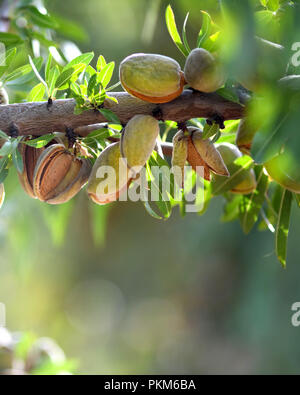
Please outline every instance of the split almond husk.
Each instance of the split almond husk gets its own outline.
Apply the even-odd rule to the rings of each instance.
[[[33,189],[35,196],[40,200],[52,204],[60,204],[65,203],[75,196],[86,183],[91,171],[91,165],[89,160],[78,158],[66,149],[64,145],[60,144],[53,144],[44,150],[44,151],[39,157],[35,167],[33,182]]]
[[[187,160],[188,154],[188,141],[189,137],[185,135],[185,134],[181,129],[173,136],[172,167],[175,176],[175,180],[180,187],[183,187],[184,181],[184,167]],[[179,173],[176,172],[179,170]]]
[[[19,150],[23,159],[23,172],[18,174],[21,185],[26,193],[32,198],[36,198],[35,194],[33,190],[33,184],[34,172],[36,164],[38,159],[45,149],[45,147],[40,148],[36,148],[29,146],[25,144],[19,144]]]

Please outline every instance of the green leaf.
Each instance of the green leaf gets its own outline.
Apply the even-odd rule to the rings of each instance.
[[[213,195],[217,195],[222,194],[231,190],[240,183],[244,180],[247,175],[247,172],[253,163],[253,159],[246,155],[239,158],[235,161],[227,166],[228,170],[230,174],[230,177],[225,177],[217,175],[213,175],[212,184],[212,191]]]
[[[189,53],[188,52],[183,44],[180,36],[177,29],[175,18],[173,11],[170,5],[168,5],[165,15],[166,23],[169,33],[172,39],[177,47],[182,53],[183,55],[187,57]]]
[[[8,171],[7,166],[9,161],[8,157],[4,157],[0,159],[0,183],[3,183],[6,178],[8,174]]]
[[[37,25],[41,27],[53,29],[54,29],[59,26],[58,25],[55,19],[49,15],[47,14],[42,14],[36,7],[32,6],[26,6],[24,8],[26,12],[29,16],[32,22]]]
[[[149,215],[156,219],[160,219],[159,220],[163,219],[163,217],[156,213],[151,207],[148,201],[144,201],[143,203],[145,208]]]
[[[97,74],[93,74],[95,75],[92,75],[88,83],[87,90],[87,94],[89,97],[93,95],[94,89],[97,83]]]
[[[13,46],[17,46],[23,43],[24,42],[18,35],[10,33],[0,32],[0,42],[4,44],[7,48]]]
[[[287,243],[289,229],[291,209],[292,198],[292,194],[289,190],[282,189],[282,191],[279,210],[275,236],[276,242],[275,249],[276,247],[276,253],[279,260],[283,267],[286,267]]]
[[[8,82],[12,83],[12,81],[14,81],[13,83],[23,84],[29,82],[34,76],[35,75],[30,64],[28,64],[18,68],[10,73],[4,78],[4,82]],[[38,71],[41,69],[43,62],[43,57],[33,58],[33,63],[35,67]]]
[[[9,138],[9,136],[1,130],[0,131],[0,138],[3,139],[8,140]]]
[[[40,82],[44,85],[46,89],[48,89],[47,85],[43,78],[42,78],[35,65],[30,55],[29,57],[29,62],[31,66],[34,73]]]
[[[165,219],[169,218],[171,214],[172,210],[172,206],[170,201],[170,197],[163,188],[164,185],[168,185],[171,179],[165,179],[164,171],[160,168],[163,166],[169,167],[167,163],[161,158],[159,156],[156,152],[153,152],[152,156],[150,157],[146,166],[147,173],[151,180],[149,183],[150,190],[155,189],[158,193],[158,200],[153,203],[158,207],[158,208],[162,214]],[[151,169],[153,166],[160,169],[158,172],[153,173]],[[170,190],[173,188],[170,184]]]
[[[188,20],[189,14],[188,12],[187,14],[184,21],[182,32],[183,42],[186,49],[188,53],[191,52],[190,46],[189,46],[186,33],[186,25]]]
[[[2,146],[0,149],[0,157],[2,157],[10,155],[13,151],[14,147],[12,141],[13,140],[7,140]]]
[[[234,90],[227,87],[225,87],[217,90],[216,93],[227,100],[231,101],[235,103],[240,103],[237,95]]]
[[[56,19],[55,20],[58,25],[58,26],[55,30],[60,33],[64,36],[76,41],[80,41],[82,42],[87,41],[88,37],[88,36],[85,30],[82,25],[76,22],[70,21],[70,20],[63,17],[52,12],[52,17]]]
[[[240,216],[240,220],[242,227],[243,231],[247,234],[249,233],[255,224],[258,219],[261,208],[265,200],[265,194],[268,188],[268,176],[264,172],[263,166],[256,166],[255,170],[257,181],[257,187],[252,193],[248,195],[244,195],[241,200],[239,208]]]
[[[67,89],[67,85],[72,79],[74,83],[78,77],[78,75],[86,68],[85,64],[79,64],[67,69],[60,74],[57,79],[55,83],[55,89]]]
[[[49,75],[47,82],[48,85],[49,95],[51,97],[55,96],[55,85],[60,73],[59,66],[57,65],[50,70]]]
[[[80,64],[85,64],[83,65],[88,66],[92,60],[94,56],[94,52],[90,52],[88,53],[82,54],[75,58],[64,67],[62,71],[64,72],[70,68],[73,68]]]
[[[13,71],[5,77],[4,81],[6,82],[14,80],[19,78],[31,72],[32,70],[31,66],[29,65],[24,65],[26,66],[22,66]]]
[[[49,53],[45,69],[45,79],[48,85],[49,85],[49,81],[50,73],[52,62],[53,57],[50,51]]]
[[[280,0],[268,0],[268,4],[267,5],[269,10],[273,11],[274,12],[278,11],[278,10],[280,6]]]
[[[16,53],[16,48],[13,48],[5,52],[5,59],[3,56],[3,59],[1,54],[0,58],[0,77],[4,74],[11,64],[15,57]]]
[[[212,23],[210,15],[206,12],[205,11],[201,11],[202,17],[202,25],[198,35],[197,42],[197,46],[198,48],[202,47],[205,42],[209,37],[211,33],[212,27]]]
[[[48,134],[44,135],[35,139],[30,140],[26,140],[22,141],[22,143],[35,148],[41,148],[47,145],[50,141],[54,139],[56,137],[52,134]]]
[[[294,197],[298,207],[300,207],[300,194],[298,194],[294,193]]]
[[[97,62],[97,66],[96,67],[98,71],[101,71],[103,67],[104,68],[106,66],[106,62],[104,57],[101,54],[98,58]]]
[[[207,210],[211,201],[212,195],[212,191],[211,184],[209,181],[203,180],[204,182],[204,195],[203,208],[198,213],[199,215],[203,215]],[[197,196],[196,198],[196,205],[197,203]],[[201,193],[200,190],[199,193]]]
[[[21,173],[23,172],[23,159],[21,154],[19,150],[17,149],[12,153],[12,157],[13,163],[18,172]]]
[[[44,85],[41,83],[39,83],[39,84],[32,88],[32,89],[27,96],[26,99],[27,102],[38,102],[43,100],[45,93],[46,89]]]
[[[106,109],[100,109],[99,111],[108,121],[112,123],[119,124],[121,123],[118,117],[115,113],[110,110]]]
[[[242,195],[237,195],[229,194],[229,196],[226,196],[227,200],[227,202],[224,207],[223,212],[221,219],[222,222],[231,222],[235,220],[239,217],[239,207],[242,199]]]
[[[208,138],[213,136],[217,134],[220,130],[220,128],[218,124],[214,123],[211,125],[210,125],[206,123],[203,129],[203,133],[202,138],[204,139],[208,139]]]
[[[112,77],[115,65],[115,62],[111,62],[102,68],[102,69],[98,75],[98,76],[97,80],[102,84],[103,88],[107,88],[106,87],[109,83]]]

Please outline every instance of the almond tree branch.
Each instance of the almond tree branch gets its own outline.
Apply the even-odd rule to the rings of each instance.
[[[168,103],[158,105],[145,102],[131,96],[125,92],[114,92],[110,94],[118,100],[117,104],[110,100],[106,100],[103,107],[112,110],[119,118],[124,125],[136,114],[141,114],[156,115],[158,119],[171,120],[179,122],[183,122],[196,117],[212,118],[218,116],[225,120],[242,118],[244,109],[242,105],[226,100],[215,93],[207,94],[185,90],[180,97]],[[17,129],[20,135],[29,135],[38,136],[53,132],[65,132],[67,126],[74,129],[107,121],[103,115],[98,111],[92,110],[86,111],[79,115],[74,114],[75,101],[71,99],[55,100],[51,107],[47,106],[47,102],[24,103],[7,105],[0,106],[0,129],[9,135],[12,129]],[[84,136],[89,133],[89,129],[76,129],[79,135]]]

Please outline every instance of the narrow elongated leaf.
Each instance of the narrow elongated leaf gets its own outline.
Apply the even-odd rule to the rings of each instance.
[[[67,85],[70,81],[75,82],[78,77],[79,74],[84,70],[86,66],[83,64],[78,64],[62,72],[57,79],[55,84],[55,88],[58,89],[65,89],[68,87]]]
[[[11,81],[21,77],[31,72],[32,70],[31,66],[29,65],[25,65],[23,66],[22,66],[13,71],[5,77],[5,82]]]
[[[213,136],[217,133],[219,132],[220,128],[218,124],[214,123],[211,125],[210,125],[206,123],[203,129],[203,136],[202,134],[203,139],[208,139],[208,138]]]
[[[186,31],[186,25],[188,20],[189,14],[188,12],[184,21],[182,32],[183,42],[186,49],[189,54],[191,51],[187,38]]]
[[[13,151],[14,147],[12,142],[11,140],[7,140],[2,146],[0,149],[0,157],[4,157],[10,155]]]
[[[51,97],[55,96],[55,88],[56,82],[60,74],[58,65],[56,65],[50,70],[48,80],[47,82],[48,86],[49,96]]]
[[[281,197],[277,223],[275,236],[276,240],[276,252],[278,259],[284,268],[286,266],[287,244],[290,220],[291,209],[292,199],[292,194],[289,190],[282,189],[282,193]]]
[[[198,35],[197,42],[197,47],[199,48],[205,43],[206,39],[208,39],[211,33],[212,28],[211,25],[212,23],[210,15],[206,12],[205,11],[201,11],[202,17],[202,25],[200,31]]]
[[[105,58],[101,55],[100,55],[97,61],[97,66],[96,66],[98,71],[101,71],[104,66],[105,68],[106,63]]]
[[[32,89],[27,96],[26,99],[27,102],[35,102],[42,101],[44,97],[46,89],[44,85],[41,83],[39,83],[39,84],[32,88]]]
[[[35,139],[29,140],[24,140],[23,143],[29,146],[36,148],[41,148],[47,145],[51,140],[55,138],[56,137],[52,134],[48,134],[44,135]]]
[[[108,85],[112,77],[115,65],[115,62],[111,62],[104,66],[98,75],[97,81],[101,83],[104,89]]]
[[[27,6],[23,8],[25,9],[33,23],[41,27],[47,28],[54,29],[58,26],[55,19],[49,15],[47,14],[42,14],[36,7],[32,6]]]
[[[245,156],[238,158],[235,162],[228,165],[227,167],[231,177],[224,177],[217,175],[213,175],[212,186],[212,191],[213,195],[217,195],[222,194],[231,190],[232,189],[245,179],[248,170],[253,163],[253,159],[245,155]]]
[[[40,74],[37,69],[30,55],[29,58],[29,62],[36,76],[39,80],[45,87],[47,89],[48,89],[47,85],[45,81]]]
[[[146,202],[143,202],[145,208],[149,215],[156,219],[160,219],[159,220],[163,219],[163,217],[157,214],[151,207],[148,201],[144,201]]]
[[[51,53],[49,51],[49,54],[46,65],[45,70],[45,79],[47,84],[49,85],[49,79],[50,73],[52,62],[53,57]]]
[[[222,215],[221,220],[223,222],[231,222],[235,220],[239,217],[239,214],[240,210],[239,209],[242,198],[242,196],[240,195],[229,195],[231,196],[227,196],[227,202],[224,207],[223,217]]]
[[[0,32],[0,42],[4,44],[7,48],[13,46],[17,46],[23,43],[23,41],[18,35],[10,33]]]
[[[7,51],[6,52],[4,56],[0,55],[0,77],[6,72],[14,59],[16,54],[16,48],[13,48]]]
[[[118,117],[115,113],[110,110],[106,109],[100,109],[101,114],[106,118],[109,122],[119,124],[121,123]]]
[[[9,82],[11,84],[17,84],[15,83],[22,84],[27,83],[33,79],[35,75],[30,64],[28,64],[18,68],[7,75],[4,79],[5,82]],[[35,67],[38,72],[41,68],[43,63],[43,57],[39,57],[32,60]]]
[[[89,52],[89,53],[82,54],[75,58],[70,62],[63,68],[63,72],[69,69],[69,68],[73,68],[77,65],[79,64],[83,64],[86,66],[88,66],[93,58],[94,57],[94,53],[93,52]]]
[[[267,190],[268,186],[268,176],[264,172],[263,166],[256,166],[255,170],[257,182],[257,187],[252,193],[248,195],[244,195],[241,200],[239,208],[240,216],[240,220],[242,227],[243,231],[247,234],[249,233],[255,224],[258,219],[261,208],[265,200],[265,194]]]
[[[3,183],[6,178],[8,174],[8,170],[7,167],[9,160],[7,157],[4,157],[0,159],[0,183]]]
[[[183,43],[177,29],[175,18],[173,11],[170,5],[169,5],[166,10],[165,18],[166,20],[166,24],[170,35],[172,39],[177,47],[182,53],[184,56],[188,56],[188,52],[185,47]]]
[[[12,157],[13,163],[18,172],[21,173],[23,172],[23,159],[21,154],[19,150],[17,149],[13,152]]]

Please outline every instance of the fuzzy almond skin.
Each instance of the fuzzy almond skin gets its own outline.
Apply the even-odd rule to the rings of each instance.
[[[231,165],[236,159],[243,156],[241,152],[235,145],[228,143],[222,143],[217,145],[217,148],[221,155],[226,165],[227,166]],[[251,169],[247,171],[247,172],[243,180],[230,191],[238,194],[248,194],[252,192],[256,187],[256,180],[254,171]]]
[[[210,139],[203,140],[202,135],[203,137],[203,133],[200,129],[192,128],[188,128],[191,133],[193,143],[197,151],[202,158],[206,163],[211,170],[216,174],[223,176],[229,176],[228,170],[219,152],[214,145]]]
[[[288,155],[284,153],[276,156],[271,159],[264,164],[266,170],[271,179],[275,181],[285,188],[292,192],[299,194],[300,192],[300,173],[299,168],[295,168],[289,160]]]
[[[121,142],[121,146],[120,146],[122,155],[127,161],[127,166],[133,172],[133,177],[140,172],[142,168],[146,163],[155,147],[156,142],[159,132],[159,123],[154,117],[147,115],[136,115],[128,122],[122,135]]]
[[[103,205],[117,200],[123,191],[124,191],[129,187],[131,180],[128,173],[129,171],[125,162],[122,158],[120,150],[120,144],[117,142],[110,145],[103,150],[97,159],[93,167],[88,183],[87,191],[89,196],[96,204]],[[113,177],[110,177],[111,174],[105,174],[105,170],[106,168],[111,170],[113,173]],[[104,174],[99,173],[103,171]]]
[[[236,135],[236,144],[241,151],[245,154],[249,155],[254,137],[260,128],[261,124],[260,126],[256,119],[252,119],[249,117],[243,118],[240,122]]]
[[[216,91],[224,85],[225,79],[224,73],[221,67],[216,60],[212,54],[206,50],[202,48],[194,48],[190,53],[186,60],[184,71],[185,80],[191,87],[199,91],[208,93]]]
[[[1,182],[0,187],[0,210],[2,206],[5,199],[5,191],[4,186]]]
[[[176,98],[182,93],[185,82],[183,74],[178,63],[173,59],[166,56],[151,54],[137,53],[127,57],[120,63],[119,74],[121,83],[124,89],[133,96],[152,103],[163,103],[168,102]]]
[[[184,135],[184,131],[180,130],[174,135],[172,142],[173,142],[173,146],[172,157],[171,162],[175,172],[175,179],[181,188],[182,187],[184,183],[184,167],[187,160],[188,154],[188,137]],[[180,175],[176,173],[176,168],[181,170],[180,171]]]

